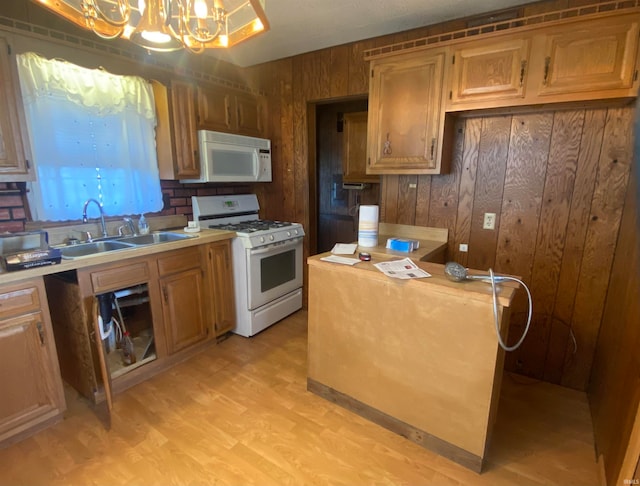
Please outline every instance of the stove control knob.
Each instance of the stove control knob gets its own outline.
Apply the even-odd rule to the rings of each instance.
[[[260,242],[263,243],[265,242],[265,238],[264,237],[260,237]]]
[[[287,231],[287,236],[290,237],[291,237],[291,232],[289,231]]]
[[[272,242],[274,239],[274,235],[269,235],[269,238]]]

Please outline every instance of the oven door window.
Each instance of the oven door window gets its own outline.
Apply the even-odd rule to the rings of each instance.
[[[269,303],[297,289],[302,287],[302,240],[270,247],[262,247],[249,251],[248,272],[248,299],[249,309],[252,310]]]
[[[293,248],[285,252],[263,258],[260,262],[261,269],[260,276],[260,280],[261,292],[264,293],[279,286],[295,279],[296,275],[296,249]]]

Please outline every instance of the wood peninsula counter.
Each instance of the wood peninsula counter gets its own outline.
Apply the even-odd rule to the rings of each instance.
[[[308,355],[308,390],[349,409],[362,416],[477,472],[481,471],[495,418],[502,376],[504,352],[499,346],[496,335],[490,284],[479,281],[452,282],[444,276],[444,265],[413,260],[418,266],[431,274],[431,278],[403,280],[388,277],[374,267],[374,263],[398,258],[374,255],[372,261],[349,266],[321,261],[323,254],[309,257]],[[509,308],[517,288],[515,284],[500,284],[498,312],[505,341],[509,319]]]

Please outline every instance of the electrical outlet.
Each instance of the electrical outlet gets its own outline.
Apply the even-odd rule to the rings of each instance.
[[[468,244],[460,244],[459,247],[459,251],[462,252],[468,252]]]
[[[496,229],[495,228],[496,217],[496,213],[484,213],[484,216],[483,229],[492,230]]]

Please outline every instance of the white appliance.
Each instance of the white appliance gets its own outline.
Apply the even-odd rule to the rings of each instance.
[[[182,183],[222,182],[272,182],[271,161],[271,141],[267,139],[203,130],[199,130],[198,139],[200,159],[200,179],[182,179]]]
[[[202,227],[235,231],[237,236],[232,240],[232,252],[236,313],[237,322],[233,332],[246,337],[252,336],[294,312],[302,307],[303,259],[303,242],[304,230],[299,223],[263,220],[259,220],[259,204],[256,196],[252,194],[238,195],[192,197],[193,219]]]

